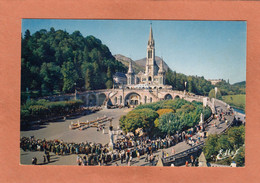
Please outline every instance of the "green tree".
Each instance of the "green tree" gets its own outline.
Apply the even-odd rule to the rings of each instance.
[[[213,158],[216,158],[219,149],[217,148],[218,146],[218,135],[214,134],[216,135],[210,135],[207,139],[205,143],[205,146],[203,147],[203,151],[207,160],[210,161],[215,159]]]
[[[52,116],[65,115],[72,113],[79,109],[80,109],[83,104],[82,100],[65,101],[51,102],[43,99],[41,100],[37,100],[39,101],[33,100],[27,101],[26,104],[21,106],[21,121],[28,121],[44,119],[52,117]]]
[[[126,132],[136,132],[134,131],[138,128],[142,128],[146,130],[147,131],[151,131],[154,126],[154,122],[157,117],[158,119],[158,115],[154,110],[150,109],[137,109],[130,112],[126,115],[121,117],[120,120],[120,125],[122,129]]]
[[[43,63],[41,66],[40,75],[42,78],[42,89],[53,93],[54,89],[59,89],[59,87],[58,87],[61,82],[61,76],[62,78],[60,71],[60,67],[53,64],[55,63],[51,62],[52,63]]]
[[[42,79],[39,74],[40,72],[40,67],[36,66],[30,66],[30,75],[32,78],[32,80],[30,84],[30,87],[27,88],[30,88],[32,90],[41,90]]]
[[[88,90],[92,90],[93,85],[92,74],[92,73],[90,69],[87,69],[86,73],[85,82],[85,89]]]
[[[236,127],[231,128],[228,132],[228,137],[231,144],[235,150],[237,149],[244,144],[245,138],[245,128],[242,124],[242,126]]]
[[[225,151],[226,150],[231,150],[235,151],[239,149],[238,153],[235,157],[234,159],[238,164],[239,166],[243,166],[244,162],[245,155],[244,150],[245,127],[242,124],[242,126],[230,128],[225,134],[219,135],[210,135],[206,141],[203,150],[207,160],[212,161],[216,156],[221,149]],[[219,163],[227,164],[231,164],[229,163],[233,160],[231,158],[227,158],[227,159]]]
[[[187,86],[188,92],[192,93],[193,91],[194,93],[193,79],[190,75],[188,78]]]
[[[238,167],[242,167],[245,166],[245,147],[243,146],[238,150],[238,154],[235,156],[234,160],[236,163]]]
[[[159,119],[159,123],[158,128],[159,128],[161,132],[166,133],[169,135],[173,134],[177,131],[181,131],[183,128],[183,123],[181,123],[180,119],[175,114],[171,113],[166,113],[162,115]]]
[[[209,95],[210,98],[215,98],[215,97],[220,100],[222,99],[222,97],[220,89],[218,89],[216,95],[215,94],[215,89],[211,89],[213,90],[210,90]]]
[[[112,80],[112,75],[110,67],[108,65],[107,72],[107,78],[108,80]]]
[[[111,89],[113,87],[113,83],[112,80],[108,80],[106,83],[106,87],[107,89]]]
[[[232,149],[232,146],[227,135],[221,135],[218,140],[217,149],[221,149],[226,150]]]
[[[107,72],[107,80],[106,85],[107,89],[111,89],[113,86],[112,75],[110,67],[108,67]]]
[[[36,97],[47,94],[46,92],[42,93],[41,90],[49,90],[49,93],[53,93],[53,90],[58,90],[66,93],[74,90],[74,84],[76,81],[78,89],[83,89],[86,83],[85,78],[87,69],[90,69],[93,73],[91,77],[93,80],[92,89],[106,89],[107,75],[108,66],[110,68],[111,76],[117,71],[126,72],[127,70],[125,66],[114,58],[106,45],[103,45],[101,41],[93,36],[87,36],[85,39],[78,30],[70,34],[65,31],[52,28],[48,31],[43,29],[31,34],[29,30],[27,30],[22,38],[21,79],[21,96],[23,96],[27,88],[34,93]],[[59,76],[60,74],[60,79],[52,79],[52,76],[58,74],[55,70],[60,67]],[[46,66],[50,64],[54,65],[56,69]],[[111,83],[107,82],[107,86],[111,87]],[[22,103],[25,102],[24,97],[22,97]],[[73,69],[68,69],[68,65]],[[72,63],[73,65],[66,63],[68,62]]]
[[[185,104],[180,107],[182,108],[177,109],[177,112],[184,113],[189,113],[195,110],[196,109],[194,105],[190,104]]]
[[[76,71],[73,63],[71,62],[65,62],[62,66],[61,73],[62,71],[63,77],[63,91],[66,92],[72,92],[75,88],[75,84],[78,78],[78,75]]]
[[[29,30],[28,29],[25,31],[24,40],[28,41],[31,37],[31,34]]]
[[[166,84],[170,85],[174,88],[176,84],[175,80],[173,79],[175,79],[173,73],[169,68],[166,73]],[[175,73],[176,75],[176,72]]]
[[[95,60],[93,64],[94,73],[93,76],[94,74],[93,81],[94,85],[93,89],[101,89],[103,84],[104,84],[104,80],[102,80],[102,77],[101,72],[99,67],[99,63],[98,65],[97,60]]]

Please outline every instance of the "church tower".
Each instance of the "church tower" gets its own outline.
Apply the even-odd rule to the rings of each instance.
[[[153,37],[152,26],[151,24],[149,38],[148,42],[147,51],[146,68],[145,74],[147,75],[147,81],[149,82],[154,80],[154,76],[158,73],[156,73],[155,62],[155,43]]]
[[[135,84],[135,76],[132,66],[132,62],[130,59],[129,63],[129,67],[128,71],[126,75],[127,75],[127,85],[130,85]]]
[[[161,60],[158,73],[159,77],[159,84],[164,85],[165,83],[165,73],[163,60]]]

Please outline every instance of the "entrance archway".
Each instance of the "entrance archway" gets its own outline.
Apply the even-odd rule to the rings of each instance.
[[[180,96],[177,95],[173,98],[176,99],[180,99]]]
[[[127,105],[135,106],[140,104],[141,100],[141,96],[137,93],[133,92],[134,93],[129,93],[127,96],[126,94],[125,101]]]
[[[89,106],[95,106],[97,102],[96,95],[94,94],[90,94],[89,97]]]
[[[173,95],[167,94],[166,94],[164,98],[165,100],[169,100],[173,99],[172,96]]]
[[[81,99],[83,102],[85,106],[87,102],[86,100],[86,97],[85,96],[81,96]]]
[[[100,93],[102,94],[99,94],[98,99],[98,105],[103,105],[104,102],[106,98],[106,95],[104,93]]]

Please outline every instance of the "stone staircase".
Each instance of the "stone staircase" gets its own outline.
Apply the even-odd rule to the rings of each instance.
[[[157,99],[159,99],[159,97],[152,92],[154,91],[149,90],[149,93],[154,97]]]
[[[108,95],[108,98],[107,96],[105,100],[104,99],[103,105],[106,105],[109,100],[110,99],[115,96],[118,92],[117,90],[115,93],[114,92],[110,98],[109,96],[112,92],[111,91]]]
[[[117,90],[114,94],[111,94],[113,95],[108,98],[113,98],[118,92]],[[110,93],[109,92],[109,94],[110,94]],[[109,95],[108,94],[108,96],[109,96]]]

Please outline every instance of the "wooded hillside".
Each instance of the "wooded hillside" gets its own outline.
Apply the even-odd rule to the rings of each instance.
[[[62,92],[63,93],[73,92],[77,87],[77,90],[85,90],[111,88],[112,86],[112,75],[116,72],[126,72],[128,68],[121,63],[117,61],[112,55],[108,47],[105,45],[98,39],[92,36],[83,37],[79,31],[76,31],[71,34],[65,31],[52,28],[48,31],[43,29],[32,34],[27,30],[22,38],[22,48],[21,71],[21,91],[25,92],[27,87],[31,91],[39,91],[38,95],[40,96],[44,93],[50,94]]]

